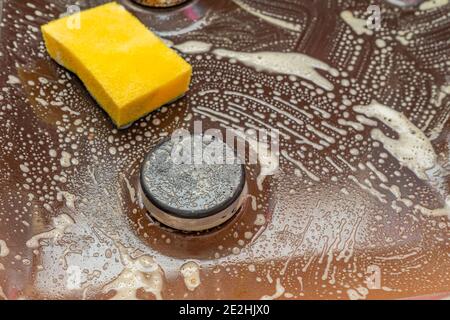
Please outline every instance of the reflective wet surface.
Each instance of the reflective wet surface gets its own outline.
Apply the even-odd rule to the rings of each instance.
[[[430,1],[401,8],[392,1],[306,1],[194,0],[170,9],[149,9],[126,0],[122,4],[194,65],[190,91],[183,98],[158,110],[124,130],[117,130],[87,92],[78,78],[48,58],[38,27],[67,11],[70,1],[2,1],[0,37],[0,185],[0,299],[71,298],[208,299],[311,299],[315,298],[352,299],[402,298],[418,296],[447,297],[450,290],[449,191],[450,39],[450,5],[445,1]],[[224,136],[235,134],[246,146],[248,197],[241,211],[222,227],[199,233],[183,233],[161,225],[148,216],[139,193],[139,167],[147,151],[181,127],[192,132],[200,125],[203,131],[217,128]],[[378,5],[381,19],[374,18],[375,28],[365,21],[378,10],[367,12],[370,4]],[[100,1],[79,1],[82,10],[104,2]],[[269,135],[268,140],[260,139],[262,130]]]

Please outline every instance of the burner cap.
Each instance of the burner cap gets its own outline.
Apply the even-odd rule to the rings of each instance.
[[[140,180],[144,204],[151,215],[162,223],[173,228],[185,231],[200,231],[215,227],[230,219],[240,209],[242,196],[246,191],[245,167],[232,149],[226,144],[213,136],[203,135],[187,135],[165,140],[147,154],[141,167]]]

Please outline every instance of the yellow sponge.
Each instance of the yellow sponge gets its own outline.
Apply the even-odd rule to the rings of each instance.
[[[41,27],[47,49],[51,57],[60,64],[78,75],[91,94],[109,115],[118,127],[122,127],[133,122],[148,113],[184,94],[188,90],[192,69],[190,65],[174,51],[168,47],[136,18],[117,3],[111,2],[80,13],[53,21]]]

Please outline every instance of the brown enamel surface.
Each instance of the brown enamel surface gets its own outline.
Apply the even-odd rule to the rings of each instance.
[[[242,52],[299,52],[326,63],[341,73],[335,77],[324,71],[317,71],[334,86],[327,92],[308,80],[253,68],[227,58],[219,58],[210,51],[183,55],[194,67],[190,91],[181,99],[121,130],[116,130],[107,116],[89,95],[79,79],[51,60],[45,50],[38,26],[58,17],[70,3],[65,1],[28,0],[24,1],[4,1],[0,34],[1,53],[0,68],[0,238],[10,252],[0,260],[0,299],[79,298],[98,299],[114,297],[114,291],[102,289],[122,272],[124,261],[120,249],[134,258],[144,255],[152,256],[163,272],[162,299],[257,299],[278,293],[277,299],[349,299],[357,295],[368,299],[397,298],[442,294],[450,291],[449,217],[428,217],[413,208],[417,203],[427,208],[441,208],[448,193],[450,97],[440,91],[450,80],[450,5],[418,13],[417,8],[401,9],[385,2],[376,2],[382,9],[382,27],[372,35],[357,35],[340,17],[341,11],[348,10],[361,17],[365,16],[369,1],[265,1],[194,0],[170,9],[146,9],[127,0],[120,2],[161,37],[177,44],[192,40],[210,43],[213,47]],[[138,193],[139,167],[145,153],[179,127],[192,130],[195,121],[201,121],[203,129],[224,129],[233,125],[244,128],[279,128],[281,148],[289,158],[280,155],[280,167],[276,174],[266,177],[261,191],[256,182],[261,169],[259,164],[247,164],[248,200],[238,215],[217,229],[197,234],[186,234],[163,227],[148,217]],[[428,179],[420,179],[370,136],[373,127],[365,126],[360,130],[342,125],[341,118],[357,122],[352,106],[369,104],[373,99],[401,112],[430,138],[441,170]],[[70,216],[74,223],[60,234],[42,239],[36,249],[25,244],[33,237],[53,229],[52,218],[63,214]],[[200,285],[193,291],[186,289],[180,269],[182,263],[193,260],[200,266]],[[366,165],[372,162],[387,178],[383,185],[398,187],[402,196],[414,204],[408,207],[382,186],[378,176]],[[317,144],[321,141],[309,125],[333,138],[319,150],[299,142],[299,135]],[[71,290],[66,288],[69,266],[81,269],[81,287]],[[374,268],[379,271],[381,286],[367,289],[366,278]],[[395,140],[399,136],[379,120],[376,127]],[[297,30],[274,23],[260,15],[291,23]],[[155,295],[137,287],[137,297],[154,299]],[[104,1],[79,1],[83,10]],[[324,122],[346,131],[344,136],[324,126]],[[382,38],[387,43],[385,52],[376,46],[375,41]],[[403,44],[397,37],[412,34],[412,40]],[[286,117],[287,113],[303,121],[294,121]],[[302,118],[305,110],[312,117]]]

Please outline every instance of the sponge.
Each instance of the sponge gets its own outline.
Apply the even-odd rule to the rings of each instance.
[[[183,95],[188,89],[192,72],[191,66],[173,50],[168,47],[136,18],[123,7],[115,2],[112,2],[53,21],[41,27],[47,51],[54,60],[77,75],[82,81],[90,93],[108,114],[117,127],[124,127],[161,106]],[[74,24],[74,19],[78,19]]]

